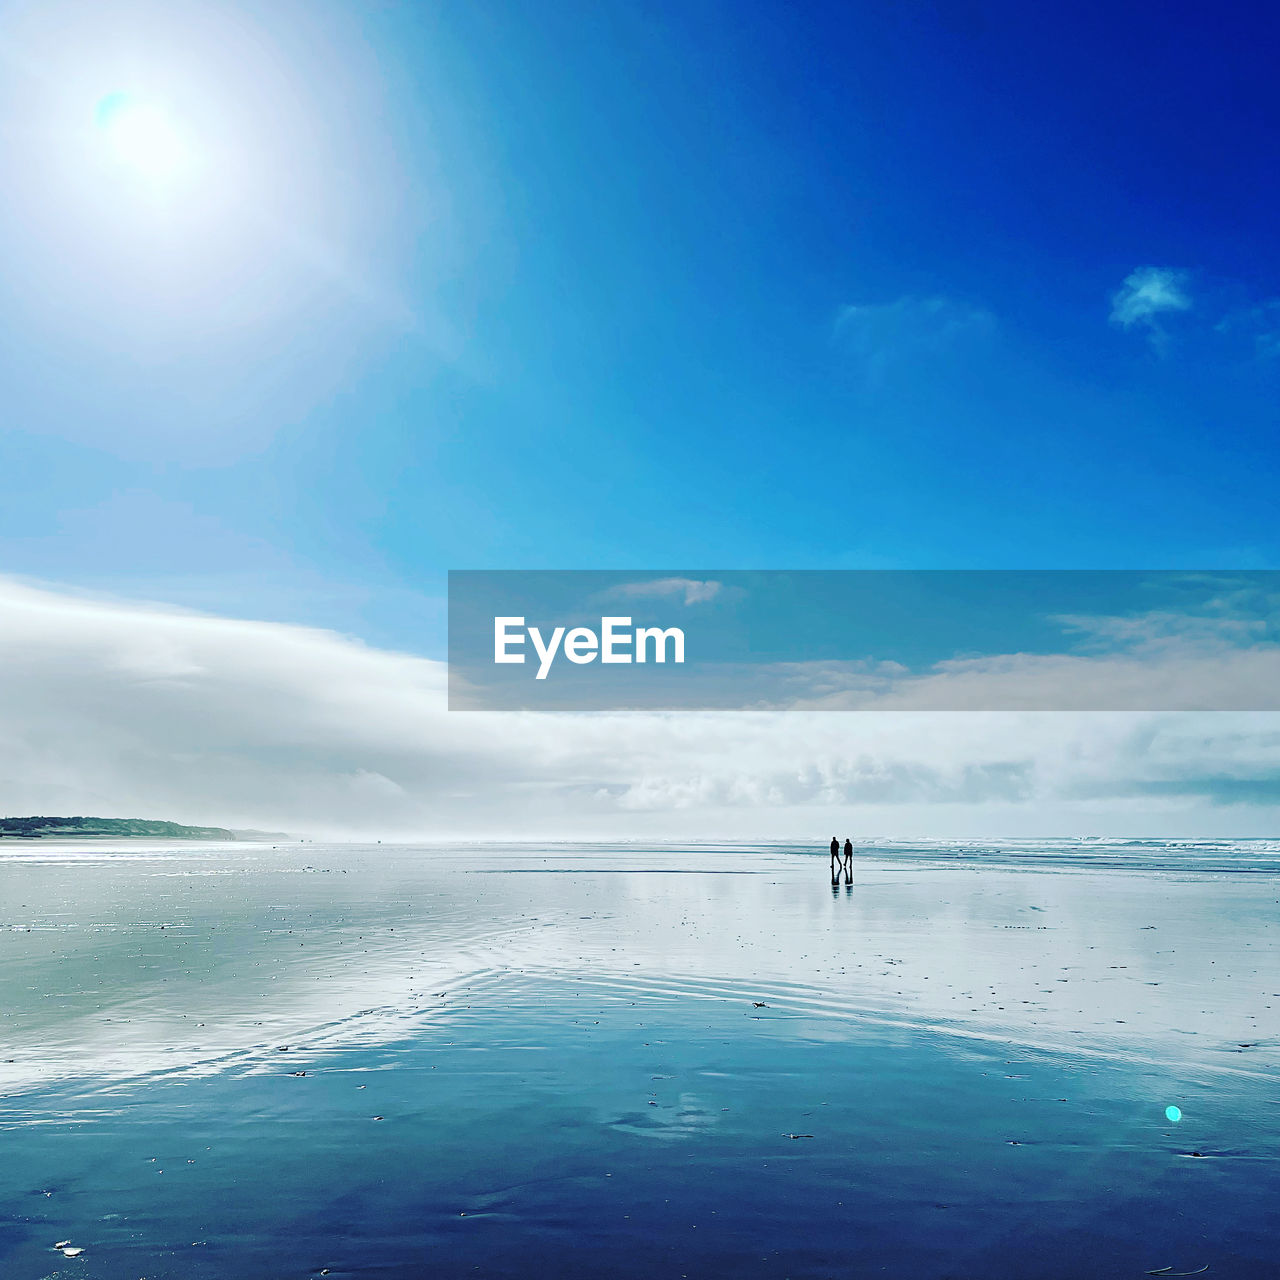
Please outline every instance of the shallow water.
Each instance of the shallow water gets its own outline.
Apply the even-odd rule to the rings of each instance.
[[[860,853],[853,886],[830,886],[827,857],[777,846],[289,846],[111,847],[44,843],[0,848],[0,1271],[7,1277],[200,1277],[415,1276],[1126,1277],[1166,1267],[1227,1278],[1274,1275],[1280,1122],[1280,877],[1275,843],[884,844]]]

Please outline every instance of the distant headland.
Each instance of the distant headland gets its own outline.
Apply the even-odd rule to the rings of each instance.
[[[244,840],[289,839],[284,833],[185,825],[169,821],[128,818],[32,816],[0,818],[0,838],[38,839],[43,838],[134,838],[212,840]]]

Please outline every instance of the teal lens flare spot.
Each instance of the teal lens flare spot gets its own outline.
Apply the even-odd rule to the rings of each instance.
[[[1171,1122],[1177,1123],[1182,1119],[1182,1113],[1180,1108],[1175,1105],[1171,1105],[1165,1108],[1166,1118]]]
[[[107,95],[97,102],[94,109],[94,121],[101,128],[107,128],[121,111],[131,105],[132,100],[130,95],[122,91],[118,91]]]

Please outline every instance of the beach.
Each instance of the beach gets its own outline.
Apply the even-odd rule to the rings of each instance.
[[[1196,1272],[1223,1278],[1273,1275],[1280,1171],[1280,843],[1261,841],[862,842],[851,885],[831,885],[824,839],[809,845],[26,844],[0,847],[0,1133],[0,1268],[6,1276],[163,1280],[168,1277],[657,1276],[1121,1277]]]

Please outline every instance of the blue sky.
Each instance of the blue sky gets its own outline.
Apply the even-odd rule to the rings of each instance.
[[[5,573],[244,616],[320,624],[422,654],[441,654],[447,568],[1274,567],[1280,360],[1279,99],[1270,62],[1280,20],[1255,6],[1075,5],[1069,11],[1011,4],[495,4],[0,6],[0,151],[15,194],[0,212],[0,377],[5,385],[0,550]],[[113,91],[160,103],[194,159],[181,182],[143,188],[102,159],[92,110]]]

